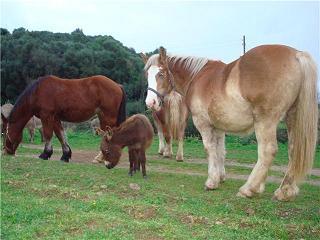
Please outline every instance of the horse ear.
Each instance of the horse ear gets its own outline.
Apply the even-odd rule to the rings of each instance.
[[[100,128],[99,127],[95,127],[94,129],[97,135],[103,136],[105,133],[105,131],[104,131]]]
[[[110,141],[113,135],[113,131],[111,127],[110,126],[106,126],[106,130],[104,136],[104,138],[105,136],[107,140]]]
[[[146,64],[149,58],[146,54],[142,53],[140,53],[140,56],[145,64]]]
[[[159,51],[159,61],[162,65],[166,65],[167,61],[167,56],[166,49],[164,47],[160,46]]]

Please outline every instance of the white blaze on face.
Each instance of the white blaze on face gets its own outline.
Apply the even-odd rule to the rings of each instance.
[[[151,109],[149,108],[156,110],[156,111],[160,110],[160,104],[157,95],[153,92],[149,90],[147,92],[147,96],[145,102],[148,108]],[[152,88],[152,89],[156,90],[157,85],[156,80],[156,76],[158,73],[160,69],[158,66],[152,65],[148,70],[148,87]]]

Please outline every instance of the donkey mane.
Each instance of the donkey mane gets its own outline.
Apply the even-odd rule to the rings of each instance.
[[[13,108],[10,114],[8,119],[9,123],[13,123],[15,120],[15,116],[14,118],[15,113],[22,105],[26,104],[30,97],[37,88],[40,83],[47,78],[45,77],[40,77],[39,79],[29,84],[25,89],[19,96],[15,103]]]
[[[180,67],[181,67],[187,71],[189,71],[191,75],[191,79],[193,79],[201,70],[204,66],[209,60],[206,58],[197,57],[191,56],[186,56],[167,54],[168,63],[172,65],[170,66],[174,66],[176,65]],[[151,65],[158,65],[159,63],[159,54],[155,54],[151,56],[150,56],[146,64],[145,65],[144,70],[147,71]]]

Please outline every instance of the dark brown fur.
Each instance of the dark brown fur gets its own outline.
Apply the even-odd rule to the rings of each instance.
[[[142,168],[142,174],[145,178],[146,174],[145,166],[146,160],[145,150],[151,145],[153,139],[154,131],[152,126],[150,122],[147,117],[141,114],[137,114],[132,116],[122,123],[119,127],[113,128],[111,136],[106,133],[103,138],[101,142],[101,151],[106,162],[110,162],[105,166],[110,169],[117,165],[120,159],[121,151],[124,147],[128,147],[129,153],[129,158],[130,166],[129,173],[132,177],[133,171],[140,170],[140,163]]]

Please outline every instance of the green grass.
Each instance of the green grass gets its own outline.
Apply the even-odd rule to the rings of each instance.
[[[227,180],[219,190],[212,192],[207,192],[202,189],[205,177],[149,172],[149,179],[145,180],[138,174],[131,178],[127,176],[127,170],[119,169],[108,170],[100,166],[81,164],[65,164],[58,161],[43,161],[34,159],[3,157],[1,182],[2,192],[2,219],[1,223],[2,239],[29,239],[33,238],[48,239],[151,239],[159,238],[170,239],[199,239],[208,238],[231,239],[249,239],[302,238],[307,239],[316,238],[320,232],[319,201],[319,187],[304,185],[300,194],[294,202],[284,203],[271,201],[272,193],[277,186],[273,184],[268,184],[265,194],[253,199],[246,199],[236,198],[235,194],[243,181]],[[129,188],[129,183],[137,183],[141,188],[140,192]]]
[[[191,176],[184,173],[191,172],[207,173],[207,163],[178,163],[172,160],[159,160],[157,154],[157,137],[154,142],[149,151],[148,165],[154,169],[162,168],[174,171],[182,170],[179,174],[163,173],[147,170],[148,180],[143,179],[139,173],[129,178],[126,169],[117,168],[109,170],[101,166],[86,164],[66,164],[59,161],[45,161],[23,157],[1,156],[1,239],[303,239],[318,239],[320,232],[320,186],[301,185],[300,195],[292,202],[278,202],[270,200],[278,185],[268,183],[263,194],[252,199],[244,199],[235,197],[239,187],[245,182],[241,180],[228,180],[216,191],[204,191],[205,176]],[[256,158],[255,145],[241,145],[236,138],[228,136],[226,145],[228,151],[227,158],[240,162],[254,163]],[[71,147],[77,149],[97,150],[101,139],[88,133],[75,133],[69,132],[68,137]],[[185,140],[185,158],[206,158],[201,142],[192,138]],[[243,167],[227,167],[227,173],[249,174],[250,169]],[[286,144],[279,147],[280,157],[274,161],[278,164],[286,164],[285,156]],[[39,154],[40,150],[19,147],[18,151],[19,155],[28,154]],[[129,187],[130,183],[138,184],[141,190],[133,190]],[[270,175],[281,176],[280,172],[270,171]],[[60,148],[59,143],[54,139],[54,149]],[[41,146],[39,136],[36,136],[36,144]],[[319,147],[316,155],[316,162],[319,161]],[[320,179],[313,175],[311,179]]]

